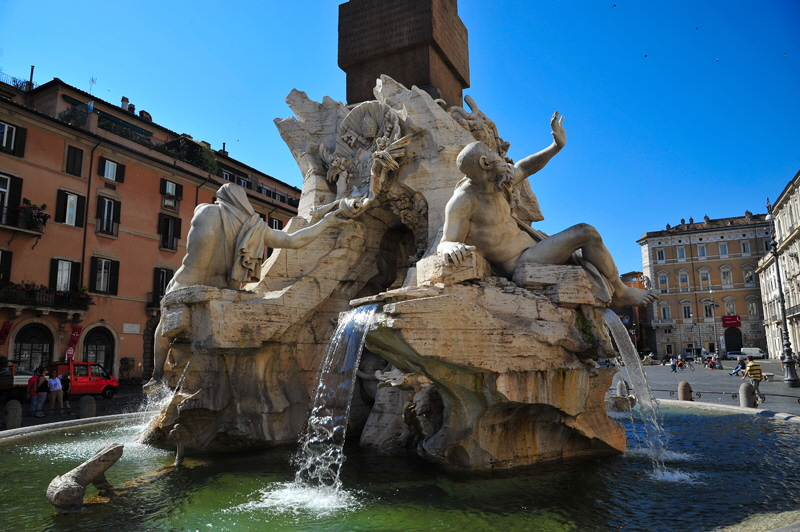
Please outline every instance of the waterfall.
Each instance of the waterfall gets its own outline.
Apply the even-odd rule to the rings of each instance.
[[[372,321],[377,305],[369,305],[350,310],[340,321],[329,345],[320,375],[307,429],[300,439],[300,449],[293,462],[298,466],[295,483],[338,489],[341,483],[339,477],[344,460],[343,450],[352,396],[356,380],[356,374],[367,332]]]
[[[663,435],[662,418],[645,372],[644,368],[627,331],[617,315],[609,308],[604,314],[604,318],[616,343],[634,389],[645,429],[647,446],[657,474],[665,473],[664,459],[665,453],[665,445]]]

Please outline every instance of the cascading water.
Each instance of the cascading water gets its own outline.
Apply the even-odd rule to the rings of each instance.
[[[661,415],[645,372],[644,368],[627,331],[617,315],[610,308],[604,312],[604,318],[615,341],[635,391],[645,429],[647,446],[657,475],[663,475],[666,470],[664,465],[665,447]]]
[[[309,418],[307,430],[300,440],[300,450],[294,461],[298,467],[295,483],[336,489],[340,487],[340,470],[344,460],[343,450],[352,396],[356,380],[356,374],[367,333],[378,305],[368,305],[351,310],[341,319],[330,343],[321,372],[312,409]]]

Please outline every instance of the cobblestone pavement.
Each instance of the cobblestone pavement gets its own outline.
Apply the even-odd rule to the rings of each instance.
[[[736,365],[736,361],[725,360],[722,370],[706,369],[696,363],[694,372],[689,369],[672,373],[669,365],[662,365],[644,366],[656,399],[677,399],[678,384],[682,381],[688,382],[692,388],[695,401],[713,403],[722,405],[739,406],[739,397],[733,398],[731,394],[738,394],[741,384],[750,380],[728,375]],[[761,383],[760,390],[767,400],[758,406],[759,408],[772,411],[800,415],[800,387],[792,387],[783,380],[784,373],[779,360],[757,360],[765,374],[775,374],[770,380]],[[625,379],[630,383],[625,367],[621,368]]]
[[[101,416],[135,412],[140,410],[145,401],[141,386],[137,387],[120,387],[112,399],[105,399],[98,395],[93,396],[96,401],[96,415]],[[22,427],[26,427],[70,420],[78,418],[80,396],[70,396],[71,413],[65,412],[49,412],[49,402],[45,401],[43,412],[47,415],[43,419],[30,416],[28,403],[23,404],[23,410]],[[4,410],[6,398],[0,398],[0,415]],[[5,427],[0,421],[0,427]]]

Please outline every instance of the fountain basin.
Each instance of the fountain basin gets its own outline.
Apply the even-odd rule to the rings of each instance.
[[[662,531],[687,530],[708,531],[721,527],[732,527],[749,518],[758,525],[747,530],[770,530],[800,519],[790,512],[800,508],[796,494],[800,488],[800,460],[792,453],[777,453],[770,450],[792,448],[800,436],[800,425],[766,418],[670,405],[663,410],[668,437],[667,475],[654,478],[649,457],[636,445],[641,435],[624,417],[630,449],[622,455],[578,462],[556,470],[540,467],[491,474],[457,473],[438,468],[415,457],[390,457],[346,447],[347,460],[342,469],[343,491],[336,496],[296,491],[289,487],[295,472],[289,461],[293,446],[253,452],[190,456],[185,466],[105,503],[90,504],[87,513],[75,516],[56,515],[43,496],[52,477],[76,466],[101,445],[111,441],[125,442],[125,454],[105,475],[116,486],[172,462],[172,454],[148,446],[129,443],[140,427],[116,423],[68,428],[0,441],[3,504],[0,508],[0,523],[13,523],[15,530],[103,531],[108,530],[208,530],[343,531],[347,530],[408,531],[443,529],[479,531],[502,530],[602,531],[635,530]]]

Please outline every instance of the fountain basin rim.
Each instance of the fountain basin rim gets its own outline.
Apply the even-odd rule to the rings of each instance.
[[[657,403],[666,405],[693,408],[700,408],[726,411],[730,413],[736,413],[753,415],[761,417],[766,417],[773,418],[777,420],[795,423],[800,423],[800,415],[786,413],[763,409],[743,407],[737,406],[695,401],[684,401],[672,399],[657,399]]]
[[[148,414],[154,415],[160,411],[149,411],[111,415],[65,421],[6,430],[0,431],[0,440],[42,432],[78,426],[97,424],[119,421],[138,418]]]

